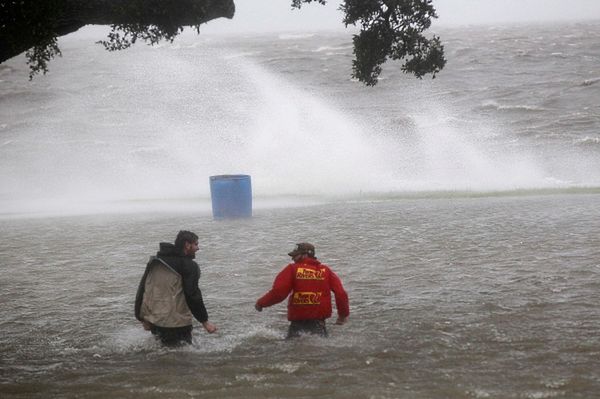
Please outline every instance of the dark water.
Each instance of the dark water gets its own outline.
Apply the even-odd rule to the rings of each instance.
[[[214,222],[208,214],[147,214],[11,219],[1,221],[0,393],[3,398],[73,397],[84,398],[117,397],[306,398],[316,396],[335,398],[594,398],[600,390],[600,237],[599,193],[585,193],[473,197],[385,198],[292,208],[258,210],[250,220]],[[201,282],[211,319],[221,329],[213,336],[196,327],[193,347],[173,350],[161,349],[133,318],[133,298],[148,255],[154,252],[159,241],[168,240],[182,227],[199,232],[201,245],[198,260],[203,272]],[[285,254],[295,243],[306,239],[316,243],[318,256],[340,275],[351,297],[351,318],[347,326],[330,326],[330,339],[306,337],[290,343],[283,340],[287,324],[284,304],[257,313],[252,303],[270,286],[273,276],[288,262]]]

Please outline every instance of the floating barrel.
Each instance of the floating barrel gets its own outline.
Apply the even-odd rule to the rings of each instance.
[[[215,219],[226,218],[243,218],[252,216],[252,200],[251,179],[249,175],[218,175],[216,176],[210,176],[210,186],[213,216]]]

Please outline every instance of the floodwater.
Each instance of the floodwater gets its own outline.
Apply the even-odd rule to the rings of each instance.
[[[139,44],[126,51],[109,53],[80,32],[60,39],[63,56],[49,63],[50,72],[29,82],[24,55],[0,64],[0,398],[322,398],[491,399],[595,398],[600,388],[600,23],[470,27],[440,31],[449,63],[435,80],[404,76],[398,63],[387,63],[378,85],[370,89],[351,79],[352,35],[343,33],[233,37],[186,36],[152,47]],[[200,237],[201,285],[211,319],[220,329],[213,336],[196,327],[193,346],[180,349],[162,349],[133,317],[133,301],[147,259],[157,251],[159,241],[172,241],[180,228],[195,231]],[[303,240],[316,244],[317,256],[339,274],[350,296],[351,317],[345,326],[329,325],[330,339],[310,337],[285,342],[287,323],[284,303],[257,313],[252,306],[288,261],[287,252]],[[251,174],[255,217],[246,220],[214,221],[210,214],[209,176],[225,174]]]
[[[555,192],[484,196],[452,196],[359,198],[348,202],[255,211],[252,219],[213,221],[210,214],[145,214],[8,219],[2,221],[0,312],[0,391],[4,398],[78,397],[161,398],[307,398],[317,396],[331,398],[592,398],[600,391],[600,221],[599,192]],[[133,300],[147,257],[156,251],[159,241],[169,241],[183,228],[198,232],[200,239],[201,284],[211,319],[220,329],[211,336],[197,325],[192,346],[179,349],[162,349],[133,317]],[[338,272],[350,296],[351,318],[345,326],[329,325],[330,338],[306,337],[290,342],[284,340],[287,326],[284,303],[257,313],[252,304],[270,285],[274,276],[289,260],[285,254],[299,241],[315,242],[318,257]]]

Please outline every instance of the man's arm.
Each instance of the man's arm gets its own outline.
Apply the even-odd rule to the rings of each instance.
[[[293,287],[293,266],[291,263],[277,275],[273,283],[272,289],[258,299],[255,305],[255,310],[262,311],[263,307],[268,307],[281,302],[286,299]]]
[[[331,289],[334,293],[338,317],[335,324],[343,324],[346,322],[349,315],[349,302],[347,293],[344,288],[339,277],[332,271],[330,269],[330,285]]]
[[[208,322],[208,314],[203,299],[201,291],[198,286],[200,274],[198,265],[194,261],[189,261],[184,266],[182,276],[182,281],[186,302],[193,315],[204,327],[209,332],[214,332],[208,330],[215,326]]]

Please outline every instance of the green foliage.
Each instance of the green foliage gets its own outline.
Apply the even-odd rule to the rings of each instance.
[[[47,63],[57,55],[61,57],[61,52],[57,44],[57,38],[55,37],[50,39],[48,43],[34,46],[26,52],[27,63],[30,67],[29,80],[32,80],[34,75],[42,72],[44,75],[48,70]]]
[[[353,36],[355,60],[353,62],[353,77],[370,86],[375,85],[382,70],[381,65],[389,59],[404,61],[401,68],[403,72],[412,73],[418,78],[422,78],[426,74],[431,73],[433,78],[445,65],[444,50],[439,37],[434,36],[431,40],[424,37],[423,32],[431,26],[431,18],[438,18],[430,0],[345,0],[341,7],[345,14],[344,21],[345,25],[358,25],[361,29],[360,33]]]
[[[30,71],[30,79],[37,73],[47,73],[49,61],[61,53],[56,41],[58,37],[76,30],[89,23],[98,23],[97,18],[113,23],[107,39],[99,42],[109,51],[123,50],[141,40],[153,45],[162,40],[173,41],[176,36],[182,32],[184,26],[194,26],[199,33],[200,24],[216,17],[233,15],[233,3],[227,2],[230,8],[225,11],[221,8],[225,3],[217,1],[187,0],[122,0],[116,1],[68,0],[0,0],[0,62],[25,51]],[[402,61],[401,70],[421,78],[430,72],[433,78],[445,66],[444,50],[439,37],[426,38],[422,33],[431,26],[431,19],[437,17],[431,0],[342,0],[340,10],[344,12],[343,22],[346,26],[353,25],[360,28],[360,33],[353,36],[354,54],[352,77],[370,86],[376,85],[383,65],[388,59]],[[313,3],[326,4],[326,0],[291,0],[292,8],[301,8],[303,4]],[[94,18],[90,22],[90,11],[95,5]]]
[[[326,4],[326,0],[292,0],[292,8],[295,8],[300,9],[303,3],[307,3],[316,2],[320,4],[325,5]]]
[[[45,74],[48,70],[47,63],[56,56],[62,55],[57,44],[57,28],[58,22],[61,18],[60,11],[60,0],[13,0],[11,1],[1,1],[0,6],[0,36],[2,36],[0,51],[1,55],[26,51],[27,63],[30,68],[29,77],[30,81],[34,75],[41,72]],[[25,39],[34,45],[22,48]]]
[[[119,20],[133,20],[137,22],[131,22],[111,25],[111,31],[108,36],[108,40],[97,42],[110,51],[122,50],[128,48],[140,39],[153,46],[163,40],[171,42],[183,31],[184,26],[179,22],[191,15],[203,16],[205,11],[201,2],[193,1],[153,0],[130,0],[115,6],[115,14]],[[199,34],[200,23],[193,25]]]
[[[178,27],[174,30],[162,28],[154,25],[129,24],[111,25],[111,31],[108,35],[108,41],[98,41],[109,51],[116,51],[126,49],[135,43],[139,38],[151,45],[156,44],[162,40],[166,40],[172,42],[177,35],[183,31],[183,27]]]

